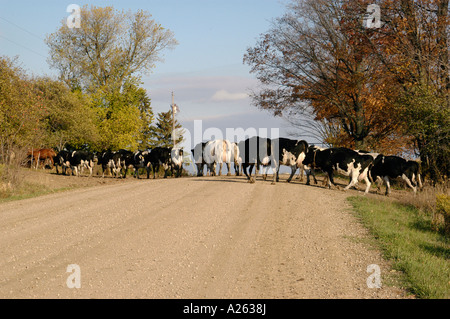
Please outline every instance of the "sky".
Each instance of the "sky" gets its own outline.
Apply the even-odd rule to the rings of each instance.
[[[143,77],[143,86],[148,92],[155,114],[170,109],[172,91],[180,111],[177,115],[177,120],[194,136],[194,121],[201,121],[203,132],[211,127],[217,128],[223,132],[224,137],[227,128],[242,128],[250,133],[250,128],[263,133],[274,128],[279,129],[279,136],[286,136],[293,132],[287,122],[255,107],[248,93],[259,86],[254,74],[250,74],[250,67],[242,62],[247,49],[255,45],[260,35],[266,32],[274,19],[283,15],[286,11],[287,0],[176,0],[120,1],[116,0],[90,1],[71,0],[67,1],[55,0],[32,1],[26,0],[0,0],[0,55],[18,56],[22,66],[29,74],[57,76],[47,63],[48,49],[44,41],[47,35],[55,32],[70,14],[66,10],[69,4],[104,6],[112,6],[117,9],[136,11],[142,9],[151,13],[153,18],[164,27],[171,30],[179,44],[172,50],[163,52],[163,61],[157,63],[152,73]],[[202,140],[204,136],[196,136],[195,140]]]

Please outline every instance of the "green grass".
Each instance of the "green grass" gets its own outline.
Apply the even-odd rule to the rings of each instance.
[[[395,270],[403,272],[402,280],[404,285],[418,298],[427,299],[450,299],[450,240],[441,233],[432,230],[432,219],[415,208],[388,201],[358,197],[351,197],[347,200],[352,204],[357,216],[370,231],[376,240],[384,254],[385,258],[391,261]]]
[[[20,188],[13,190],[15,191],[0,192],[0,203],[4,203],[7,202],[27,199],[49,194],[61,192],[74,189],[77,187],[52,188],[46,187],[42,185],[35,184],[29,183],[24,183]]]

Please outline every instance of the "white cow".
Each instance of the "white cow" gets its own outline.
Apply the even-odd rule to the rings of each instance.
[[[227,176],[231,176],[231,162],[233,158],[233,150],[232,143],[227,140],[215,140],[207,143],[204,150],[204,157],[206,164],[211,172],[212,176],[216,176],[216,165],[219,164],[219,176],[221,176],[223,164],[226,163],[228,170]]]

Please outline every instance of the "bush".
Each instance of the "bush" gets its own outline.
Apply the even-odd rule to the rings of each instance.
[[[440,194],[436,196],[436,213],[443,216],[444,222],[444,232],[448,237],[450,234],[450,196],[444,194]]]
[[[407,206],[412,206],[417,209],[423,214],[431,218],[431,230],[439,232],[444,232],[446,228],[448,237],[449,211],[449,207],[450,189],[447,183],[442,184],[438,184],[434,186],[429,185],[425,187],[419,192],[416,195],[411,192],[405,193],[399,200],[400,203]]]

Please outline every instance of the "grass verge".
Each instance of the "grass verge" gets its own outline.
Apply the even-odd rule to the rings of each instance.
[[[0,192],[0,204],[2,203],[19,200],[27,199],[49,194],[61,192],[71,190],[77,188],[74,187],[51,188],[41,185],[29,183],[25,183],[19,188],[12,191],[3,192],[5,191]]]
[[[405,287],[418,298],[427,299],[450,299],[450,240],[441,233],[432,230],[432,218],[422,213],[416,208],[385,200],[372,199],[364,197],[350,197],[348,200],[353,207],[356,215],[369,230],[376,239],[386,259],[392,261],[394,269],[400,271],[404,274],[402,280]]]

